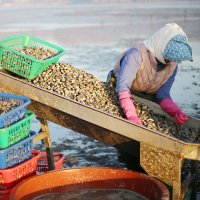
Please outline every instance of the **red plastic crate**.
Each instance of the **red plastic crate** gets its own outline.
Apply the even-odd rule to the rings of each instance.
[[[0,190],[0,200],[8,200],[9,198],[10,190]]]
[[[37,152],[32,152],[32,158],[14,167],[8,169],[0,170],[0,190],[6,190],[10,189],[16,185],[16,184],[25,179],[31,176],[36,174],[37,164],[39,157],[40,159],[40,154]]]
[[[48,171],[48,165],[46,152],[40,152],[40,157],[38,161],[37,168],[37,173],[39,174],[44,173]],[[55,170],[57,170],[62,169],[62,165],[64,160],[64,155],[60,153],[56,152],[53,153],[54,158]]]

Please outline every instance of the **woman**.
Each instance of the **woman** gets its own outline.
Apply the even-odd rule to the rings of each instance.
[[[143,124],[137,115],[134,103],[131,97],[131,92],[137,92],[150,94],[154,94],[157,101],[163,110],[173,117],[178,125],[183,125],[188,120],[188,116],[184,113],[181,110],[171,98],[170,95],[170,91],[176,75],[179,61],[192,60],[192,49],[188,43],[188,39],[181,27],[174,23],[170,24],[167,24],[142,43],[139,43],[135,48],[131,48],[123,54],[120,60],[116,65],[113,71],[116,78],[116,89],[121,107],[127,119],[132,122],[141,125]]]

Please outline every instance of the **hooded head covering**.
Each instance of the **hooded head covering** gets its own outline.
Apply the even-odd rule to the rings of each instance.
[[[169,23],[171,24],[167,24],[156,32],[150,37],[143,42],[146,48],[161,62],[165,64],[165,59],[176,62],[179,61],[188,60],[192,60],[192,51],[190,46],[188,43],[188,39],[186,35],[183,31],[182,28],[175,23]]]
[[[163,54],[164,59],[166,59],[174,62],[178,62],[188,60],[192,61],[192,49],[188,43],[186,37],[182,35],[178,35],[174,37],[168,42]]]

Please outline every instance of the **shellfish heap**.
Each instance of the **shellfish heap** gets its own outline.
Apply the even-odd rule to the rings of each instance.
[[[11,99],[7,100],[4,100],[0,99],[0,116],[1,116],[17,107],[23,104],[23,101]]]
[[[54,52],[48,49],[34,47],[31,47],[27,46],[26,48],[18,49],[16,50],[19,51],[21,53],[34,58],[38,60],[44,60],[52,57],[56,55]]]
[[[49,67],[35,79],[31,81],[32,83],[49,91],[62,95],[79,102],[112,114],[116,115],[120,117],[124,117],[119,104],[115,89],[107,84],[102,82],[96,78],[92,75],[74,67],[68,64],[57,63]],[[134,101],[135,103],[137,112],[143,124],[148,128],[177,138],[189,142],[193,142],[197,139],[198,133],[196,129],[189,128],[181,126],[176,126],[175,122],[172,121],[163,116],[156,114],[147,106],[141,103]],[[200,142],[198,140],[195,142]]]
[[[120,116],[123,116],[116,97],[115,92],[111,87],[104,83],[100,81],[92,75],[74,67],[68,64],[57,63],[57,64],[52,65],[48,68],[35,79],[32,82],[32,83],[49,91],[54,92],[61,95],[77,101],[84,104],[91,106],[106,112]]]

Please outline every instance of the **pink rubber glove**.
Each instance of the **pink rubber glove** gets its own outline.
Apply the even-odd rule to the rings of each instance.
[[[143,125],[140,119],[138,118],[135,107],[133,103],[133,99],[132,101],[131,96],[129,92],[127,91],[120,93],[118,97],[119,97],[119,102],[122,109],[125,115],[128,120],[139,125],[143,126]]]
[[[181,125],[185,124],[188,119],[188,116],[179,109],[181,108],[177,108],[179,107],[171,100],[173,99],[168,98],[166,99],[164,99],[160,104],[161,108],[165,111],[171,116],[175,118],[176,122],[176,124]]]

